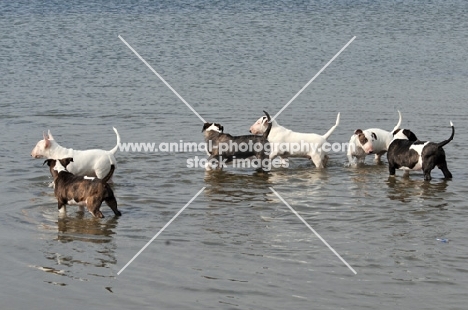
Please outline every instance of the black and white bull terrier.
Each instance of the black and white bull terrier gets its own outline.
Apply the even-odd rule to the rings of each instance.
[[[223,165],[231,162],[236,159],[245,159],[255,157],[261,161],[262,168],[265,164],[265,159],[269,159],[266,153],[268,150],[268,136],[270,132],[272,124],[268,123],[267,130],[261,135],[251,135],[233,136],[223,132],[224,127],[217,123],[207,123],[204,124],[202,131],[204,134],[205,141],[207,144],[207,151],[209,155],[208,162],[206,166],[207,171],[209,169],[210,162],[217,161],[217,168],[222,169]],[[269,114],[265,111],[267,122],[271,119]]]
[[[446,179],[452,178],[452,175],[448,169],[447,165],[445,152],[443,147],[453,139],[455,132],[454,123],[450,122],[452,129],[452,134],[448,139],[438,143],[427,141],[419,141],[413,132],[407,129],[398,129],[393,132],[394,138],[389,146],[387,155],[389,167],[389,175],[394,177],[396,169],[400,169],[408,171],[413,170],[422,170],[424,174],[424,179],[427,181],[431,180],[431,172],[436,166],[441,169]]]

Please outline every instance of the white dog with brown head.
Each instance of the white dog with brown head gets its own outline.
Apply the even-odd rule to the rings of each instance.
[[[349,141],[347,155],[349,164],[362,163],[364,162],[367,155],[375,154],[375,160],[380,161],[382,155],[387,152],[389,145],[393,138],[393,132],[400,127],[402,119],[400,111],[398,111],[399,117],[399,121],[392,131],[388,131],[377,128],[372,128],[364,130],[357,129],[351,137]]]

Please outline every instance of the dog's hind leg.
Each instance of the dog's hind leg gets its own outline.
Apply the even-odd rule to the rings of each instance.
[[[116,216],[120,216],[122,215],[120,211],[117,208],[117,202],[113,192],[109,184],[106,184],[107,195],[106,196],[104,199],[104,200],[106,203],[113,211]]]
[[[109,197],[104,200],[106,203],[112,210],[116,216],[120,216],[122,215],[120,211],[117,208],[117,202],[115,198],[116,197]]]
[[[433,164],[428,164],[424,162],[423,161],[422,171],[423,169],[424,176],[424,180],[426,181],[430,181],[432,179],[431,175],[431,171],[434,169],[435,165]]]
[[[427,170],[429,171],[424,171],[424,180],[426,181],[430,181],[432,179],[431,174],[431,170]]]
[[[117,202],[114,196],[113,195],[108,197],[104,200],[106,204],[110,207],[116,216],[120,216],[122,215],[120,211],[117,208]]]
[[[445,153],[443,149],[442,148],[439,156],[438,155],[437,163],[437,167],[443,172],[444,176],[444,178],[449,179],[453,178],[451,173],[448,169],[446,159]]]
[[[107,190],[106,196],[104,199],[104,200],[106,203],[113,211],[116,216],[120,216],[122,215],[120,211],[117,208],[117,202],[113,192],[109,184],[106,184],[106,192]]]
[[[448,170],[447,163],[445,162],[443,163],[438,165],[438,167],[443,173],[445,178],[448,179],[452,179],[452,175],[450,171]]]
[[[328,160],[328,155],[326,155],[322,158],[321,154],[313,154],[309,157],[311,157],[311,160],[317,168],[325,168],[326,164]]]

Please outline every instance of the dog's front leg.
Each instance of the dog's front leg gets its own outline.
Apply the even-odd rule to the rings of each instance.
[[[356,148],[356,145],[354,144],[350,141],[348,145],[347,156],[349,164],[352,165],[356,163],[354,159],[353,152]]]
[[[378,162],[382,162],[381,161],[382,154],[383,156],[386,152],[387,151],[382,151],[377,153],[376,152],[374,159],[374,161]]]
[[[280,158],[281,166],[282,167],[286,168],[290,165],[288,163],[283,157],[279,156],[277,150],[272,149],[268,157],[270,161],[271,164],[275,158],[278,157]]]
[[[263,153],[262,153],[259,158],[261,162],[260,163],[260,167],[256,170],[259,172],[269,172],[271,169],[271,165],[272,161],[270,160],[268,156],[267,156]]]
[[[96,198],[97,197],[87,198],[87,207],[89,212],[95,217],[100,218],[104,218],[104,216],[100,210],[100,207],[102,203],[102,201]]]
[[[213,169],[214,168],[213,165],[213,160],[215,160],[216,155],[210,155],[208,158],[206,163],[205,164],[205,170],[208,171]]]
[[[429,171],[424,171],[424,180],[426,181],[430,181],[432,179],[431,176],[431,170],[427,170]]]
[[[221,155],[218,157],[217,170],[218,170],[222,171],[226,164],[227,158],[223,160],[222,156]]]

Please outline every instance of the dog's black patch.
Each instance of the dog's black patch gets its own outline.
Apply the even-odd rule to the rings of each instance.
[[[411,169],[415,167],[419,160],[419,156],[418,152],[409,148],[415,143],[412,141],[399,139],[393,141],[388,148],[387,157],[389,161],[389,165],[397,169],[404,167]]]
[[[407,137],[409,141],[417,141],[418,139],[415,134],[411,131],[407,129],[403,129],[403,134]]]
[[[414,169],[418,162],[421,161],[421,168],[424,173],[424,179],[428,181],[431,180],[431,171],[437,166],[443,173],[446,179],[452,178],[452,173],[448,170],[445,152],[442,147],[451,141],[453,138],[455,130],[452,125],[452,133],[449,139],[439,143],[423,141],[419,141],[414,133],[407,129],[405,129],[401,132],[409,139],[396,139],[391,142],[388,149],[387,155],[389,166],[389,173],[391,176],[395,175],[396,170],[402,167],[406,167],[410,169]],[[410,147],[414,145],[423,145],[426,144],[419,155],[418,152]],[[397,134],[401,129],[396,129],[393,134]]]

